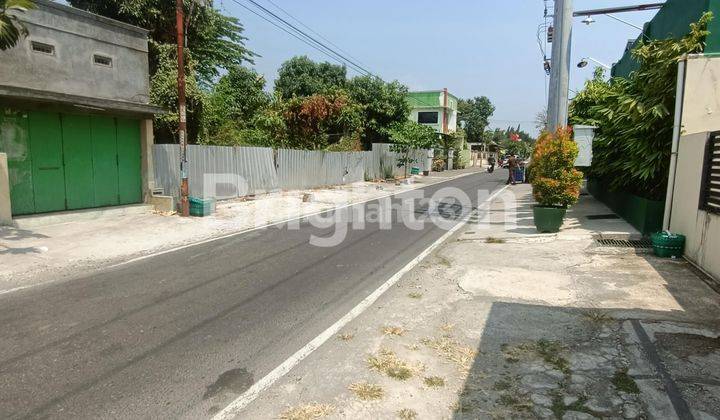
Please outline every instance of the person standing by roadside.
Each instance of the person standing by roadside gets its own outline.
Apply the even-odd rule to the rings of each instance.
[[[514,185],[516,184],[515,177],[515,170],[516,170],[518,166],[517,159],[515,155],[511,155],[508,160],[508,166],[509,176],[507,181],[506,184],[510,184]]]

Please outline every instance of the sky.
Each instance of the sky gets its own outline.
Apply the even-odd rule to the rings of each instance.
[[[344,50],[373,73],[387,80],[398,80],[413,90],[430,90],[446,88],[458,97],[488,96],[496,107],[490,126],[503,128],[520,124],[522,129],[536,134],[534,118],[546,105],[546,79],[536,35],[538,26],[543,22],[544,0],[459,0],[446,2],[425,0],[254,0],[279,14],[273,3]],[[281,63],[295,55],[306,55],[315,60],[327,61],[331,59],[259,18],[234,2],[248,4],[246,0],[216,0],[215,5],[225,13],[238,17],[244,26],[248,47],[261,56],[256,58],[254,68],[265,76],[271,87]],[[571,88],[577,92],[592,75],[594,64],[579,70],[575,65],[584,57],[590,57],[609,65],[621,57],[628,39],[638,38],[639,30],[601,15],[595,17],[596,23],[586,27],[580,16],[573,21]],[[641,0],[574,0],[574,10],[636,4],[649,1]],[[623,13],[620,17],[638,26],[651,19],[656,11]],[[358,74],[349,69],[349,76]]]

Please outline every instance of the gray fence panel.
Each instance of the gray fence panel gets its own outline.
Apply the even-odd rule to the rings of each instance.
[[[331,185],[340,185],[372,179],[385,178],[385,170],[391,170],[394,175],[404,175],[404,167],[398,167],[399,155],[391,150],[391,144],[373,144],[373,151],[355,152],[336,152],[278,149],[276,155],[271,148],[253,147],[236,147],[188,145],[188,169],[190,195],[196,197],[232,198],[244,195],[274,191],[280,188],[288,190],[313,188]],[[179,198],[180,176],[179,163],[180,145],[168,144],[153,145],[155,182],[157,187],[162,187],[165,194]],[[410,156],[417,161],[413,165],[425,171],[426,150],[414,150]]]
[[[153,146],[153,164],[156,188],[162,188],[165,195],[169,195],[179,199],[180,177],[180,150],[179,145],[173,144],[157,144]]]
[[[236,147],[234,149],[237,174],[246,181],[249,194],[255,194],[276,191],[279,187],[277,173],[275,166],[273,149],[262,147]]]

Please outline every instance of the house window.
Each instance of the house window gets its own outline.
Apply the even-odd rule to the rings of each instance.
[[[417,122],[421,124],[437,124],[438,122],[438,112],[418,112],[418,118]]]
[[[33,51],[39,53],[49,55],[54,55],[55,53],[55,48],[53,45],[35,41],[31,41],[31,47]]]
[[[93,60],[94,64],[107,67],[112,67],[112,58],[110,57],[97,54],[93,55]]]
[[[710,212],[716,213],[720,213],[720,132],[712,132],[708,140],[705,155],[701,188],[700,209]]]

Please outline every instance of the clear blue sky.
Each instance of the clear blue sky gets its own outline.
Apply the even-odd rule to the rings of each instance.
[[[534,132],[534,117],[545,105],[545,76],[536,37],[537,26],[543,21],[543,0],[466,0],[451,2],[423,0],[376,0],[354,1],[320,0],[272,0],[280,7],[351,54],[374,73],[387,80],[397,79],[414,90],[447,88],[459,97],[488,96],[497,107],[492,124],[503,128],[520,123],[524,129]],[[307,55],[316,60],[330,59],[250,13],[230,0],[216,0],[215,4],[227,13],[239,17],[246,28],[247,46],[260,55],[256,60],[255,69],[265,75],[271,86],[281,62],[295,55]],[[573,62],[570,86],[577,91],[592,73],[593,65],[580,70],[574,66],[583,56],[590,56],[609,65],[619,59],[628,39],[638,37],[638,30],[603,16],[597,16],[594,24],[589,27],[581,23],[582,18],[575,18],[573,30]],[[644,0],[575,0],[575,10],[642,3]],[[656,11],[624,13],[621,17],[639,26],[651,19]],[[266,0],[255,0],[269,8],[273,6]]]

